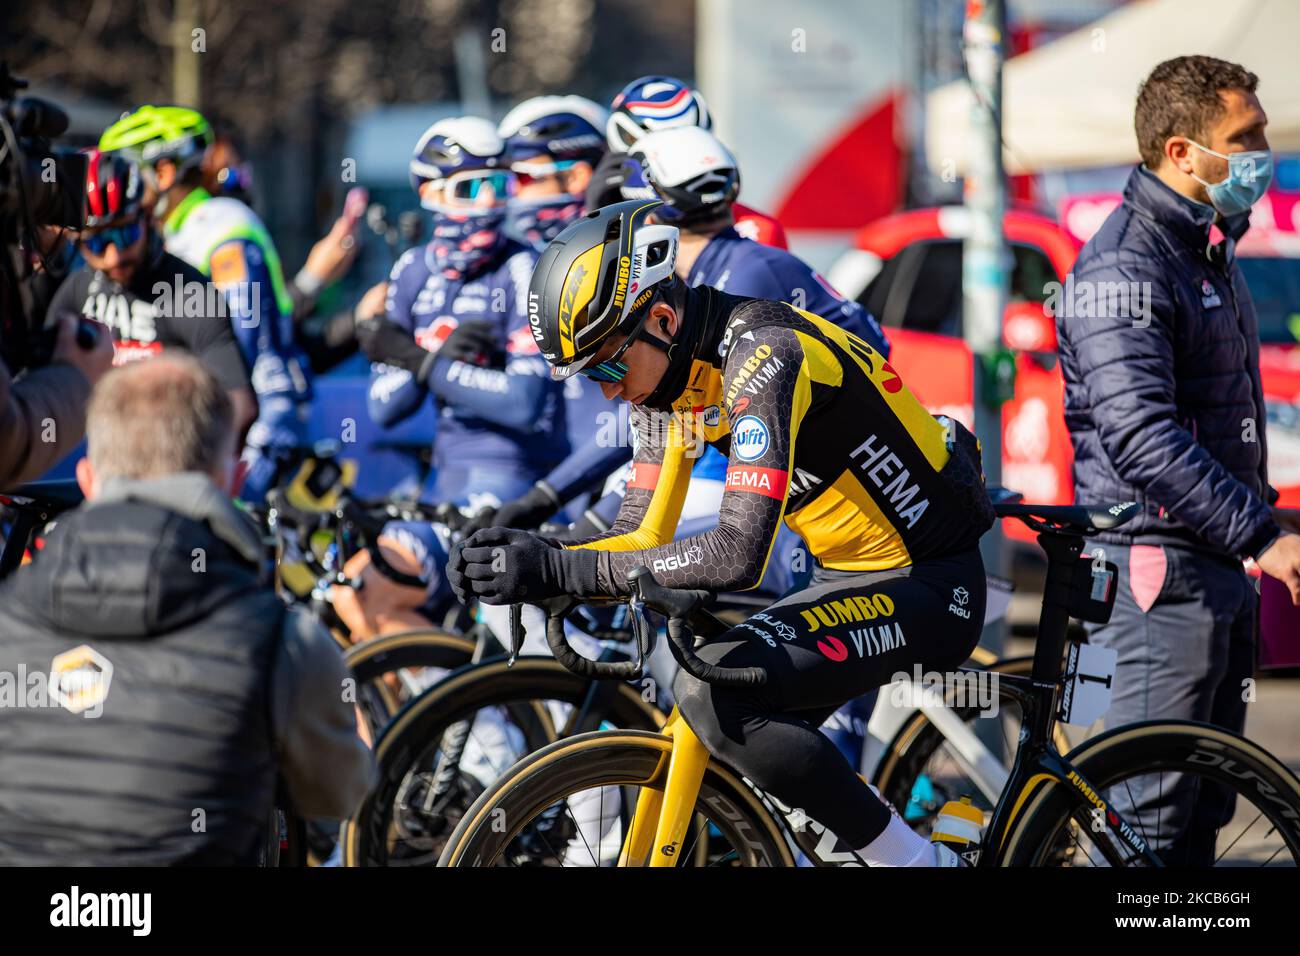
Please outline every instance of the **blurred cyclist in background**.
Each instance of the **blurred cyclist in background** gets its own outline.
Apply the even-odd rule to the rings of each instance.
[[[506,211],[516,185],[505,143],[490,122],[471,116],[435,122],[419,140],[410,164],[411,182],[424,208],[433,213],[433,238],[427,245],[410,250],[397,262],[389,279],[384,314],[358,320],[358,341],[374,363],[369,398],[370,415],[381,425],[389,426],[414,414],[431,395],[439,410],[432,484],[422,497],[429,502],[452,502],[469,512],[517,497],[568,453],[562,384],[552,381],[528,326],[527,289],[537,252],[505,235]],[[349,576],[363,575],[363,590],[335,589],[335,606],[357,639],[390,630],[428,625],[418,607],[429,613],[451,598],[443,576],[447,544],[429,524],[391,522],[377,544],[394,568],[424,577],[427,589],[403,587],[375,573],[365,553],[353,557],[346,570]]]
[[[234,333],[252,369],[253,385],[258,397],[258,416],[248,434],[243,459],[248,473],[239,496],[250,502],[260,502],[276,478],[278,455],[303,445],[312,394],[310,368],[293,335],[293,305],[273,240],[256,214],[245,204],[229,196],[213,197],[203,185],[203,163],[213,140],[212,128],[201,114],[188,108],[144,106],[108,127],[99,141],[101,150],[123,152],[141,161],[157,194],[153,215],[162,228],[167,250],[206,274],[225,296]]]
[[[587,195],[587,208],[591,210],[623,200],[624,157],[642,136],[658,130],[695,126],[709,131],[713,126],[703,95],[680,80],[665,76],[646,76],[630,82],[613,100],[606,128],[608,152],[597,168]],[[783,227],[775,218],[736,203],[733,210],[736,230],[740,235],[763,244],[784,249],[788,247]]]
[[[87,217],[77,243],[84,264],[72,270],[50,300],[49,311],[53,317],[82,314],[106,325],[112,334],[113,364],[122,365],[175,349],[188,350],[221,385],[231,401],[236,439],[243,435],[256,418],[257,406],[248,368],[230,323],[220,306],[220,296],[198,270],[165,250],[163,240],[147,213],[144,176],[137,164],[123,156],[89,149],[85,188]],[[182,289],[182,299],[158,294],[157,286]]]
[[[560,231],[585,213],[585,197],[597,165],[605,152],[605,131],[609,111],[582,96],[536,96],[517,105],[502,121],[497,130],[506,144],[512,172],[516,174],[517,188],[506,209],[510,233],[541,251]],[[568,436],[572,449],[582,447],[599,430],[602,418],[613,407],[596,383],[576,376],[564,384]],[[578,511],[587,504],[585,494],[573,503]]]

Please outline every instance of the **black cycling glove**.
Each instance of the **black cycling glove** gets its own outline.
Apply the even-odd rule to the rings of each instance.
[[[447,579],[462,602],[477,598],[487,604],[529,603],[566,594],[579,597],[593,593],[596,577],[597,552],[591,551],[565,550],[554,547],[532,533],[504,528],[489,528],[477,533],[453,547],[446,570]]]
[[[428,351],[418,344],[410,332],[396,323],[382,317],[374,317],[356,321],[356,339],[362,351],[371,361],[402,368],[414,374],[421,383],[427,375],[435,354]]]
[[[505,364],[505,353],[498,343],[493,323],[482,320],[468,320],[462,322],[450,333],[436,353],[437,357],[495,368],[503,368]]]
[[[485,508],[468,521],[462,530],[466,537],[481,529],[489,527],[500,527],[524,529],[535,529],[544,521],[556,513],[561,504],[554,490],[544,482],[539,481],[522,496],[495,508]]]

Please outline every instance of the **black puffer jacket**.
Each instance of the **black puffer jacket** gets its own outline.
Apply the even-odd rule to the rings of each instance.
[[[1219,225],[1228,238],[1212,247],[1209,238],[1215,210],[1180,196],[1139,165],[1128,179],[1123,201],[1084,248],[1057,302],[1057,323],[1066,389],[1065,413],[1075,449],[1074,476],[1076,501],[1089,504],[1137,500],[1145,511],[1117,532],[1102,535],[1102,541],[1180,544],[1238,557],[1255,556],[1280,532],[1267,505],[1277,497],[1267,484],[1264,399],[1260,379],[1257,319],[1249,293],[1231,250],[1249,224],[1244,214]]]
[[[274,801],[277,750],[272,717],[272,667],[286,613],[275,594],[258,581],[259,539],[255,528],[198,475],[176,478],[177,509],[142,500],[114,500],[85,507],[60,522],[37,561],[16,573],[0,587],[0,671],[27,674],[28,685],[51,673],[62,683],[63,700],[31,689],[0,717],[0,864],[82,865],[243,864],[255,862]]]

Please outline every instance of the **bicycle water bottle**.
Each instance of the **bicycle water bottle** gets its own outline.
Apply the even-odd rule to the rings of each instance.
[[[972,863],[978,858],[984,822],[983,811],[973,806],[970,796],[963,796],[958,800],[947,801],[937,815],[931,833],[931,842],[943,844],[967,861]]]

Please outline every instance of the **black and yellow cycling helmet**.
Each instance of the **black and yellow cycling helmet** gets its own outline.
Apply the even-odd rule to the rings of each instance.
[[[532,333],[555,378],[564,379],[587,368],[607,337],[620,333],[627,339],[638,331],[661,283],[672,279],[679,235],[677,227],[647,223],[647,218],[662,202],[634,200],[613,204],[591,212],[562,231],[544,250],[532,274],[529,292],[529,316]]]

